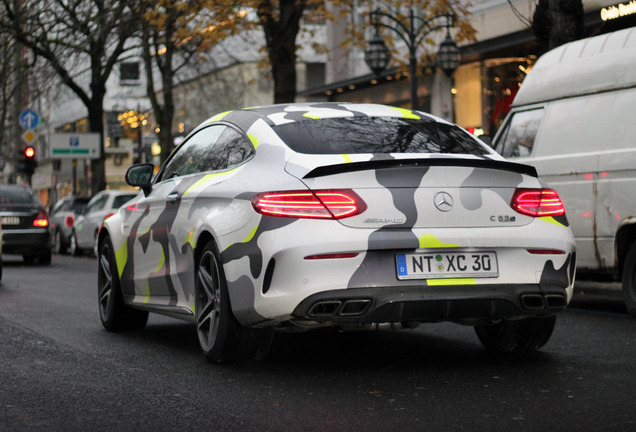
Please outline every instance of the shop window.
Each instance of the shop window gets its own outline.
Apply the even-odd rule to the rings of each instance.
[[[493,135],[501,125],[510,108],[516,94],[524,78],[531,67],[531,59],[506,59],[490,60],[487,65],[486,71],[487,87],[487,97],[488,117],[487,122],[489,135]]]

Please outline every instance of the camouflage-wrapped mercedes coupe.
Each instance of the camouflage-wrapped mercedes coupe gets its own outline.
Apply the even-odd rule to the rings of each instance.
[[[364,328],[375,323],[399,323],[408,328],[423,322],[451,321],[472,326],[486,348],[501,351],[538,349],[550,339],[558,311],[565,309],[572,295],[575,269],[575,246],[559,196],[539,179],[532,167],[507,162],[486,145],[457,126],[424,113],[380,105],[337,103],[309,103],[260,107],[222,113],[199,125],[180,145],[155,175],[151,164],[134,165],[126,174],[128,183],[141,189],[137,197],[105,221],[99,233],[98,285],[100,317],[106,330],[143,328],[151,311],[195,321],[200,347],[208,359],[217,362],[248,358],[267,351],[273,330],[306,329],[327,326]]]

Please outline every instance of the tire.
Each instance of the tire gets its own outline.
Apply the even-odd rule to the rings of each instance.
[[[67,253],[68,247],[64,241],[64,240],[60,231],[58,230],[57,229],[53,238],[53,249],[54,253],[58,254],[63,255]]]
[[[139,330],[145,327],[148,319],[148,312],[131,308],[124,304],[118,277],[115,255],[110,238],[106,237],[100,245],[98,260],[98,302],[100,317],[103,327],[109,331],[120,331]]]
[[[69,249],[69,254],[73,256],[81,256],[82,252],[77,243],[77,238],[74,230],[71,235]]]
[[[232,314],[227,284],[219,253],[213,241],[209,241],[203,249],[197,262],[195,288],[195,306],[196,328],[200,348],[205,357],[210,361],[216,363],[251,359],[264,356],[269,348],[272,336],[271,330],[246,328],[241,326]]]
[[[553,333],[556,323],[557,315],[545,315],[526,319],[522,321],[521,335],[521,339],[516,349],[518,351],[535,351],[543,347],[549,340]]]
[[[52,258],[52,253],[51,249],[47,249],[47,250],[43,252],[38,255],[37,260],[39,264],[47,265],[51,264]]]
[[[92,256],[96,258],[98,255],[98,250],[99,246],[98,241],[98,232],[96,232],[94,238],[93,247],[91,251],[92,255]]]
[[[507,352],[516,351],[523,352],[536,351],[545,345],[552,335],[556,321],[556,315],[548,315],[516,320],[502,320],[495,324],[479,326],[475,326],[475,330],[478,337],[483,346],[489,350],[499,352]]]
[[[624,262],[622,276],[622,296],[627,310],[632,316],[636,316],[636,243],[631,245]]]

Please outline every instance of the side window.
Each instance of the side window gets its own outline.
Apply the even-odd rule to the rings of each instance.
[[[192,174],[200,172],[222,170],[242,163],[254,154],[254,147],[248,139],[233,128],[223,125],[213,125],[198,132],[181,145],[173,157],[168,162],[163,172],[163,179]]]
[[[71,201],[64,201],[62,205],[55,211],[62,211],[67,212],[71,210]]]
[[[251,142],[244,136],[233,128],[228,127],[219,138],[213,149],[214,157],[214,170],[224,169],[238,165],[252,156],[255,151]]]
[[[513,114],[502,130],[501,137],[497,142],[495,150],[505,157],[522,157],[530,155],[535,142],[536,136],[542,119],[544,114],[544,108],[518,112]]]
[[[83,200],[76,200],[78,201],[74,201],[69,211],[71,211],[75,213],[80,213],[85,209],[87,205],[87,201]]]
[[[211,165],[212,154],[211,149],[219,137],[227,127],[223,125],[213,125],[201,130],[181,144],[174,156],[168,161],[163,171],[163,180],[175,177],[187,175],[209,170]]]
[[[122,195],[114,197],[112,207],[112,209],[117,209],[130,200],[136,197],[135,193],[130,195]]]
[[[103,194],[93,201],[90,204],[87,208],[86,213],[101,210],[104,206],[108,198],[107,195]]]
[[[64,208],[67,201],[58,201],[51,211],[51,214],[55,214],[58,212],[64,211]]]

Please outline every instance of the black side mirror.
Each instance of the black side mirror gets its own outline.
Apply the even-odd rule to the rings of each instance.
[[[152,189],[152,180],[154,172],[154,164],[150,163],[143,163],[141,164],[137,164],[129,167],[125,175],[125,180],[130,186],[139,187],[143,190],[145,196],[148,196]]]

